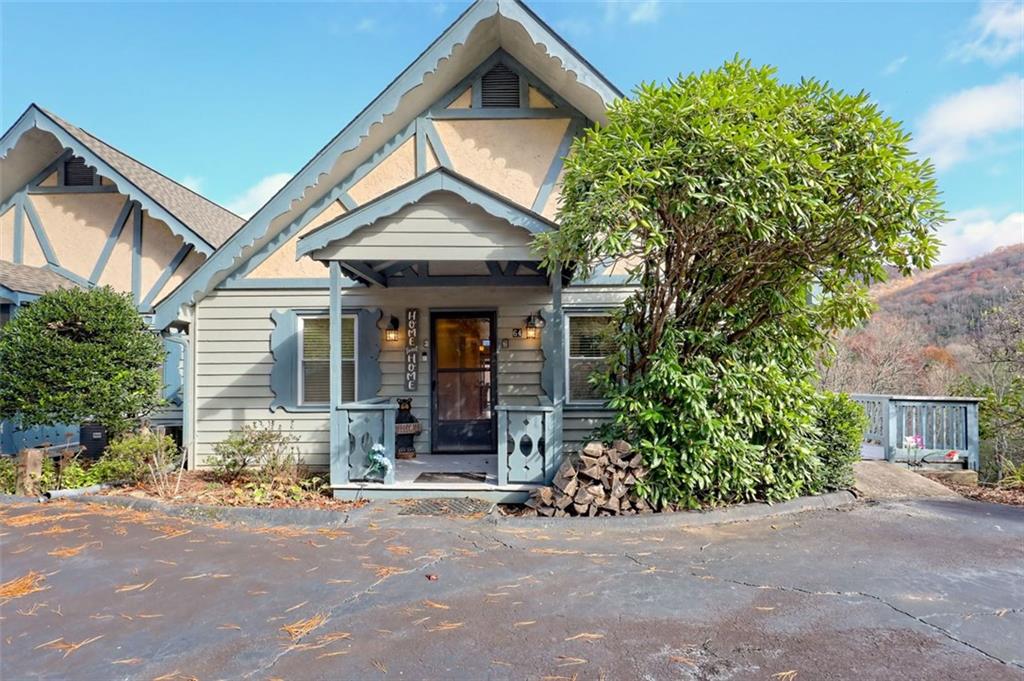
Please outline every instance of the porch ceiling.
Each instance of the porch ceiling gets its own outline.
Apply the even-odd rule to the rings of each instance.
[[[538,286],[545,287],[549,285],[549,277],[537,261],[502,261],[490,260],[474,262],[431,261],[425,260],[361,261],[339,260],[340,267],[352,278],[366,285],[388,288],[438,286]]]

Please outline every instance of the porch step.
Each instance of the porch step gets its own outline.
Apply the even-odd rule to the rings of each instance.
[[[526,484],[502,486],[484,483],[423,483],[402,482],[391,485],[367,483],[351,483],[332,485],[333,494],[336,499],[346,500],[367,499],[391,499],[456,498],[471,498],[484,500],[493,503],[523,503],[539,485]]]

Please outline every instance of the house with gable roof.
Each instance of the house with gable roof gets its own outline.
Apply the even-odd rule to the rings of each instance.
[[[61,163],[79,159],[97,175],[87,194],[107,195],[109,213],[119,195],[129,218],[113,210],[99,254],[108,264],[82,268],[73,259],[51,261],[20,243],[20,258],[0,256],[21,265],[45,268],[80,286],[112,281],[115,268],[122,288],[132,291],[155,328],[182,348],[181,426],[192,466],[203,466],[216,444],[249,422],[270,422],[295,434],[305,463],[328,468],[336,497],[468,494],[500,500],[522,499],[536,486],[550,481],[563,456],[612,415],[587,380],[608,353],[601,335],[609,314],[630,292],[617,264],[582,282],[567,271],[545,271],[531,245],[534,235],[558,229],[556,218],[563,161],[575,137],[604,120],[606,108],[621,92],[519,0],[476,0],[249,220],[243,221],[35,106],[4,136],[4,159],[28,157],[44,135],[56,164],[48,174],[22,160],[14,192],[5,186],[3,209],[14,206],[15,233],[34,235],[37,209],[26,207],[42,182],[67,182]],[[415,459],[395,459],[398,399],[408,400],[420,431],[414,435]],[[165,244],[159,274],[146,244]],[[373,465],[373,451],[382,451],[387,465]]]
[[[176,288],[240,227],[244,220],[55,114],[32,103],[0,139],[0,326],[44,292],[60,288],[106,285],[131,294],[141,314],[150,317],[161,299]],[[155,416],[155,421],[180,427],[185,336],[175,332],[164,334],[168,357],[165,375],[167,407]],[[29,446],[78,440],[78,425],[21,430],[12,422],[0,423],[0,453],[12,453]]]

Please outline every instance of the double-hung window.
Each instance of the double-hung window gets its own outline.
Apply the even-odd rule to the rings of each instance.
[[[611,338],[609,332],[611,318],[608,314],[592,313],[571,313],[566,316],[567,330],[567,380],[568,402],[573,403],[601,403],[603,399],[599,391],[590,382],[589,378],[594,372],[604,370],[607,362],[607,358],[611,353]]]
[[[304,405],[330,404],[330,320],[326,317],[308,317],[300,317],[299,326],[300,339],[299,348],[299,389],[300,403]],[[355,397],[358,393],[356,384],[357,332],[356,334],[357,318],[353,315],[346,315],[342,317],[341,342],[342,390],[342,402],[355,401]]]

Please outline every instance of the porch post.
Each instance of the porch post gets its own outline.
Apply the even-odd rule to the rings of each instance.
[[[980,449],[979,426],[979,404],[976,400],[966,405],[966,441],[968,453],[968,469],[978,471],[980,467]]]
[[[547,416],[550,420],[545,457],[545,482],[550,482],[562,461],[563,453],[563,413],[566,391],[564,319],[562,309],[562,273],[560,265],[553,274],[551,284],[552,288],[553,326],[554,347],[548,360],[552,362],[551,385],[551,398],[553,409]]]
[[[564,355],[565,351],[564,322],[562,310],[562,280],[560,271],[555,273],[552,282],[552,296],[554,335],[555,343],[552,354],[554,372],[552,376],[552,402],[556,405],[562,405],[565,400],[565,372]]]
[[[342,307],[341,270],[338,261],[332,260],[329,264],[330,283],[329,298],[329,334],[330,398],[330,481],[332,485],[343,484],[349,482],[349,452],[347,412],[341,409],[342,399],[342,368],[341,359]]]

